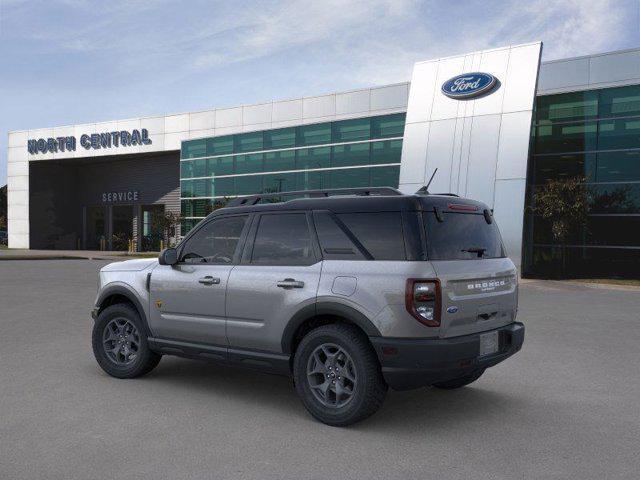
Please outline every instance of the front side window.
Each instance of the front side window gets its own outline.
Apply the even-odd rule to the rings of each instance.
[[[196,264],[231,264],[243,229],[246,223],[248,217],[246,216],[236,216],[217,219],[210,222],[205,225],[186,241],[181,253],[181,261],[185,263]]]
[[[311,238],[307,221],[305,214],[273,214],[261,216],[256,234],[251,260],[251,264],[274,265],[309,265],[314,263]]]

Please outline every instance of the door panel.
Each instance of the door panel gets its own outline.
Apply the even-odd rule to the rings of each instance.
[[[227,346],[225,328],[225,302],[228,279],[230,273],[239,260],[241,246],[248,230],[249,215],[229,215],[214,218],[199,225],[184,241],[179,250],[179,263],[173,266],[160,265],[152,272],[150,286],[150,306],[152,326],[160,338],[188,341],[220,346]]]
[[[290,318],[302,308],[315,303],[322,265],[318,246],[311,229],[309,213],[286,213],[258,215],[251,228],[243,255],[242,264],[235,267],[231,273],[227,293],[227,338],[231,347],[264,350],[274,352],[282,352],[281,341],[283,331]]]
[[[235,267],[230,276],[227,297],[227,335],[230,347],[247,348],[280,352],[282,335],[288,321],[295,313],[305,306],[315,303],[321,270],[321,261],[311,266],[280,266],[240,265]]]
[[[153,270],[150,285],[150,297],[151,327],[157,334],[159,338],[180,340],[217,345],[227,345],[225,329],[225,295],[227,284],[233,265],[201,265],[179,264],[175,266],[160,265]]]

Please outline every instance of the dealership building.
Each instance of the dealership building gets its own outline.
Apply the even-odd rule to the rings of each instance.
[[[452,193],[486,202],[494,211],[508,254],[527,276],[553,276],[561,265],[570,274],[592,276],[637,276],[640,269],[640,48],[540,63],[541,42],[499,48],[416,63],[409,82],[343,92],[172,115],[10,132],[8,146],[8,247],[39,249],[116,249],[158,250],[161,237],[157,221],[166,211],[181,216],[175,235],[184,235],[209,213],[231,197],[267,192],[354,187],[392,186],[411,194],[426,184],[437,169],[429,190],[435,193]],[[535,209],[536,193],[549,181],[575,178],[582,182],[589,198],[587,220],[560,244],[553,234],[551,223]]]

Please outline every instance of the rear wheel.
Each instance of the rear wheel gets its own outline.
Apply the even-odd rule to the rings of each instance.
[[[455,389],[463,387],[472,383],[481,377],[485,370],[480,370],[468,375],[444,382],[433,384],[434,387],[448,390]]]
[[[110,375],[119,378],[133,378],[149,373],[159,362],[162,356],[149,349],[147,340],[146,331],[138,313],[133,307],[127,304],[115,304],[104,309],[99,315],[94,325],[92,336],[92,344],[95,358],[103,370]]]
[[[387,390],[376,355],[364,334],[354,326],[341,324],[333,324],[319,327],[308,333],[303,339],[296,352],[294,360],[294,376],[297,391],[308,411],[317,419],[326,424],[334,426],[346,426],[365,419],[377,411],[383,403]]]

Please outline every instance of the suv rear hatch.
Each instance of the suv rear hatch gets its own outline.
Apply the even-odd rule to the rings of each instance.
[[[448,205],[448,209],[437,209],[423,214],[425,228],[428,257],[440,281],[442,303],[440,337],[454,337],[494,329],[514,322],[517,310],[517,274],[514,264],[507,258],[498,228],[489,210],[483,210],[477,204],[456,203]]]

